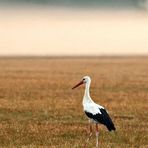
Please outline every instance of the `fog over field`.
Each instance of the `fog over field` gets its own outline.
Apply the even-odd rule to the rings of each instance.
[[[144,7],[140,7],[142,3],[139,0],[132,4],[132,1],[118,1],[120,2],[115,1],[103,3],[102,1],[95,1],[96,7],[94,7],[94,3],[88,7],[90,3],[83,3],[70,1],[69,4],[63,2],[55,1],[58,3],[52,3],[52,1],[46,1],[35,3],[31,0],[29,4],[24,1],[18,2],[17,0],[11,2],[11,6],[7,0],[7,4],[1,5],[0,12],[0,55],[118,55],[122,54],[127,55],[131,54],[138,55],[148,54],[148,41],[147,43],[148,35],[148,13]],[[16,2],[14,5],[12,2]],[[147,5],[144,5],[146,9]]]

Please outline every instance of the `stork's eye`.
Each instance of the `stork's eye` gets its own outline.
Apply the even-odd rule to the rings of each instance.
[[[83,81],[85,80],[84,78]]]

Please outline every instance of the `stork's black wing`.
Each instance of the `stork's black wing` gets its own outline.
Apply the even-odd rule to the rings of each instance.
[[[109,115],[106,111],[106,110],[102,108],[100,109],[99,107],[99,109],[101,113],[100,115],[100,113],[94,114],[93,114],[89,112],[85,111],[85,114],[90,118],[96,121],[97,122],[105,125],[109,131],[114,130],[116,130],[114,125]]]

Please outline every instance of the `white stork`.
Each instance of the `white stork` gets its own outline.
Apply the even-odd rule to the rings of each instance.
[[[99,133],[98,126],[99,123],[105,125],[109,131],[115,130],[115,127],[109,115],[103,106],[97,104],[91,99],[89,90],[90,86],[91,80],[89,76],[85,76],[79,83],[72,88],[73,89],[79,86],[80,85],[84,84],[85,86],[85,91],[83,99],[83,108],[85,113],[89,119],[90,127],[90,134],[88,139],[86,140],[88,141],[92,135],[92,127],[91,123],[95,123],[96,125],[96,147],[98,147],[98,137]]]

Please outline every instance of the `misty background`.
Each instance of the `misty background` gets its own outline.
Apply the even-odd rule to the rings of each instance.
[[[59,55],[57,56],[64,55],[144,55],[148,54],[148,41],[147,43],[148,35],[148,0],[79,0],[0,0],[0,56],[9,55]]]

